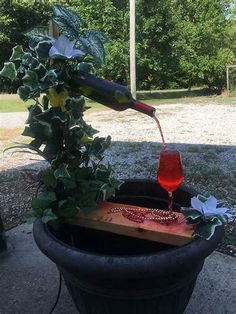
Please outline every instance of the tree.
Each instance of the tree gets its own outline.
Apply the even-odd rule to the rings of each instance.
[[[137,71],[139,84],[143,81],[147,88],[151,85],[161,88],[180,87],[190,87],[196,85],[206,85],[212,88],[216,88],[221,89],[224,84],[225,65],[231,61],[234,57],[232,50],[233,45],[228,42],[229,35],[227,29],[229,23],[230,1],[226,0],[154,0],[147,1],[139,0],[137,2],[138,9],[137,26]]]
[[[206,85],[212,88],[220,89],[224,86],[226,64],[233,62],[236,53],[235,42],[236,27],[235,8],[231,5],[232,1],[226,0],[136,0],[136,36],[137,84],[138,89],[155,88],[190,87],[196,85]],[[1,17],[0,26],[0,69],[5,60],[9,58],[12,47],[19,43],[25,46],[25,38],[22,33],[36,24],[47,26],[52,4],[61,4],[77,12],[84,21],[84,28],[98,29],[105,33],[108,39],[105,45],[106,57],[106,64],[98,71],[98,75],[125,84],[129,84],[129,0],[64,0],[32,1],[28,0],[16,1],[0,0],[0,13]]]
[[[127,0],[76,0],[77,6],[73,8],[81,17],[85,22],[85,27],[97,29],[101,30],[107,37],[107,43],[105,44],[106,58],[106,62],[98,74],[112,80],[125,84],[127,84],[129,80],[129,25],[129,4]]]
[[[176,17],[173,8],[173,1],[169,0],[152,0],[148,1],[140,0],[137,3],[137,74],[139,87],[148,87],[151,85],[160,88],[176,87],[175,79],[178,72],[178,60],[175,54],[174,46],[177,34],[176,26],[177,24]]]
[[[0,68],[2,68],[4,61],[9,58],[12,49],[15,45],[19,44],[25,47],[26,43],[26,39],[23,33],[27,30],[36,25],[47,25],[51,12],[51,8],[53,4],[62,4],[78,13],[84,21],[84,28],[91,28],[98,29],[107,34],[108,41],[106,46],[107,60],[106,66],[98,74],[105,75],[108,79],[119,80],[126,84],[128,81],[128,64],[129,60],[128,45],[128,13],[126,9],[128,6],[127,0],[96,0],[74,0],[68,1],[62,0],[36,1],[24,0],[17,2],[12,1],[0,0],[0,13],[1,17],[0,26],[0,50],[3,52],[0,57]]]
[[[226,13],[229,9],[229,1],[207,0],[177,0],[174,5],[174,10],[180,18],[177,24],[178,34],[178,38],[175,43],[176,54],[179,61],[180,69],[180,77],[183,77],[186,84],[190,87],[194,84],[204,84],[211,88],[221,89],[224,84],[225,65],[233,59],[234,55],[228,44],[228,36],[227,29],[228,21]]]
[[[49,16],[50,8],[50,1],[32,1],[24,0],[20,1],[0,0],[0,14],[1,18],[0,23],[0,68],[2,68],[4,61],[9,58],[11,54],[11,50],[15,45],[20,44],[24,47],[26,47],[26,38],[23,34],[23,32],[38,24],[42,24],[47,25]],[[1,79],[2,84],[1,88],[2,90],[11,88],[9,86],[9,82],[5,80]],[[13,91],[15,91],[16,86],[12,86]]]

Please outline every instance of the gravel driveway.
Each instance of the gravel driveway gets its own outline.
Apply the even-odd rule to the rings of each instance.
[[[156,111],[161,123],[165,136],[167,142],[176,143],[197,144],[236,145],[236,104],[227,104],[223,105],[213,104],[190,104],[164,104],[158,106]],[[137,142],[141,141],[156,142],[160,141],[160,137],[156,129],[155,123],[148,117],[132,110],[127,110],[122,112],[118,112],[111,110],[105,110],[94,113],[86,113],[87,121],[100,131],[101,136],[111,135],[114,141],[132,141]],[[22,112],[18,113],[0,113],[1,128],[14,128],[23,126],[27,118],[27,112]]]
[[[234,170],[236,161],[236,104],[216,105],[218,104],[164,104],[157,107],[157,115],[161,123],[166,141],[170,147],[176,147],[181,151],[183,159],[187,159],[193,163],[205,159],[210,167],[214,166],[216,159],[220,162],[221,170],[227,172]],[[99,131],[99,136],[104,136],[111,135],[113,143],[111,150],[107,151],[106,158],[109,162],[116,166],[117,175],[126,176],[136,176],[149,177],[154,175],[156,170],[157,157],[160,150],[160,135],[154,120],[149,117],[132,110],[127,110],[122,112],[118,112],[110,110],[105,110],[97,112],[86,112],[86,121]],[[12,156],[6,153],[1,161],[0,168],[2,170],[35,163],[31,155],[24,155],[20,154]],[[19,113],[1,113],[1,128],[15,128],[23,127],[27,117],[26,111]],[[13,141],[19,141],[23,139],[14,137]],[[38,156],[34,158],[41,160]],[[193,154],[188,157],[188,153]]]

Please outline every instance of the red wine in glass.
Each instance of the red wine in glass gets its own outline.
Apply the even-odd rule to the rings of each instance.
[[[171,212],[172,211],[173,199],[173,193],[182,183],[184,179],[183,169],[180,154],[178,150],[163,149],[160,154],[159,165],[157,175],[157,179],[162,188],[163,188],[168,192],[169,198],[169,204],[168,208]]]

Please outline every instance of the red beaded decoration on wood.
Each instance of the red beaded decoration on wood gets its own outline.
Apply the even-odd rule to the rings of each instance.
[[[167,224],[173,223],[177,221],[177,217],[173,211],[170,211],[155,209],[137,208],[119,207],[114,207],[116,208],[111,208],[108,213],[122,213],[123,216],[131,221],[138,223],[142,223],[146,220],[147,221],[154,221],[158,223],[162,223]]]

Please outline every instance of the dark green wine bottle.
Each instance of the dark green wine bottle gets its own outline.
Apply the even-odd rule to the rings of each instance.
[[[108,107],[118,111],[122,111],[128,109],[133,109],[153,117],[155,112],[155,108],[151,106],[138,101],[133,98],[132,95],[126,86],[121,85],[104,79],[99,78],[90,74],[80,72],[80,74],[75,75],[72,79],[72,85],[75,90],[79,92],[86,97],[104,105]]]

